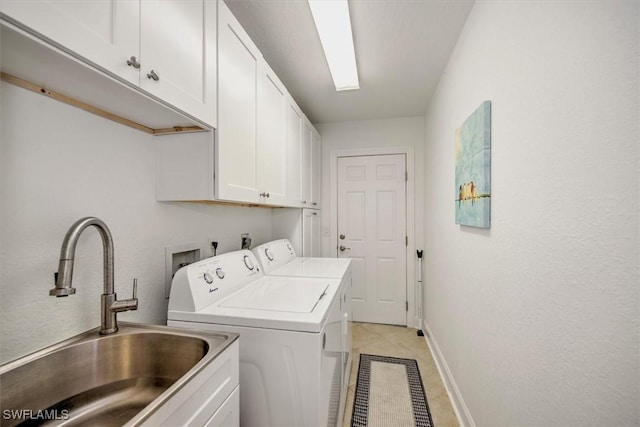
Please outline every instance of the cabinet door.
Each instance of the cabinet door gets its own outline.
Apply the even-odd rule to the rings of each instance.
[[[310,196],[312,208],[320,208],[321,186],[321,177],[322,173],[321,168],[321,142],[320,135],[314,130],[311,136],[311,189]]]
[[[302,257],[318,257],[322,256],[321,252],[321,224],[319,211],[314,209],[303,209],[303,243]]]
[[[303,116],[293,99],[289,99],[286,115],[287,121],[287,204],[296,207],[302,206],[302,128]]]
[[[311,166],[312,152],[312,128],[305,116],[303,124],[302,153],[302,193],[303,207],[311,207],[311,176],[312,170]]]
[[[141,66],[140,87],[161,100],[214,127],[216,126],[216,40],[217,8],[215,0],[158,0],[154,1],[142,1],[140,10],[141,20],[140,46],[141,54]]]
[[[287,155],[286,124],[286,90],[275,74],[263,60],[259,64],[258,89],[257,132],[257,175],[258,189],[262,196],[262,202],[269,204],[284,204],[286,200],[286,177]]]
[[[216,175],[217,199],[259,203],[256,174],[256,162],[257,158],[256,141],[257,78],[260,53],[248,36],[223,2],[219,2],[218,21],[218,77],[219,81],[218,106],[219,107],[216,161],[217,168]]]
[[[103,69],[133,83],[137,86],[139,82],[140,71],[126,62],[132,55],[139,61],[140,0],[107,0],[91,1],[1,0],[0,8],[16,25],[41,35],[72,55],[88,60]]]

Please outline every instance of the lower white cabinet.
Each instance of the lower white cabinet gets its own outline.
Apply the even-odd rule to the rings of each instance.
[[[171,400],[161,407],[141,424],[145,426],[223,426],[239,426],[238,394],[239,390],[239,340],[237,340],[221,353],[194,378],[185,385]]]
[[[203,425],[206,427],[231,427],[239,425],[239,403],[240,399],[239,394],[239,388],[236,388],[223,404],[218,409],[208,421]]]

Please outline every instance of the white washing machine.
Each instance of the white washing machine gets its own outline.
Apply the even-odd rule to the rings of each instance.
[[[339,279],[265,276],[251,251],[243,250],[202,260],[180,269],[173,279],[168,312],[168,326],[203,330],[240,333],[240,425],[245,426],[337,426],[340,409],[335,400],[336,395],[341,398],[342,370],[342,321]]]
[[[342,325],[342,375],[343,379],[342,392],[343,398],[340,402],[339,417],[343,414],[346,393],[348,388],[351,369],[352,345],[351,323],[352,317],[350,308],[352,279],[351,278],[351,259],[345,258],[298,257],[288,239],[279,239],[258,246],[252,250],[263,268],[263,272],[268,276],[287,277],[328,278],[339,279],[341,283],[340,290]]]

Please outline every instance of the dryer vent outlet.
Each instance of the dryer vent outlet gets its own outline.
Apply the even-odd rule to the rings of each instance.
[[[166,248],[165,253],[166,257],[165,262],[165,299],[170,297],[171,284],[174,276],[179,269],[201,259],[201,248],[195,244],[186,244]]]

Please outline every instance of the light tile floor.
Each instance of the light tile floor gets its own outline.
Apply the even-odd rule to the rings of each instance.
[[[343,427],[350,426],[360,353],[413,359],[417,360],[433,421],[435,427],[458,427],[459,425],[448,396],[430,352],[424,337],[417,336],[417,330],[399,326],[353,322],[352,325],[353,355],[351,373],[343,423]]]

